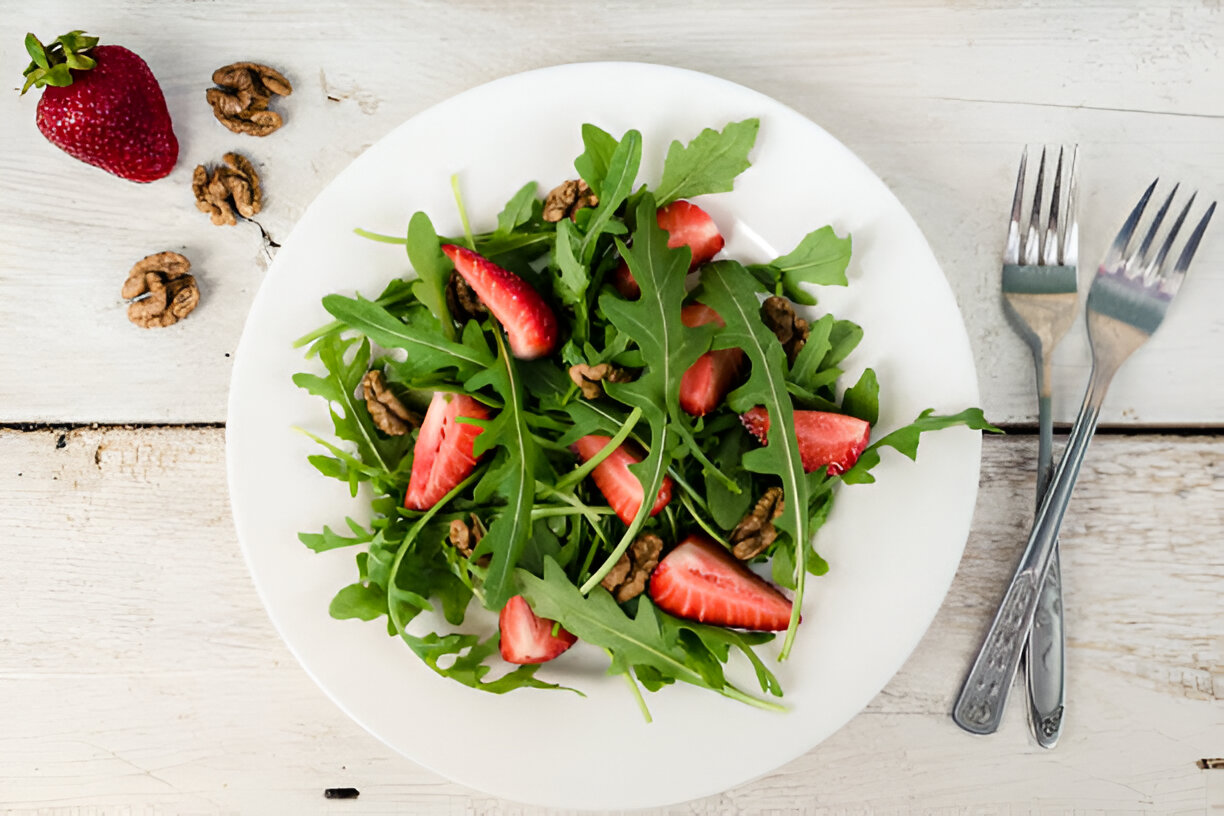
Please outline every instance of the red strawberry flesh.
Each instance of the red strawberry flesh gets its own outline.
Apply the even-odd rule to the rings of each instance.
[[[627,525],[633,521],[642,505],[644,490],[637,476],[629,470],[628,466],[642,461],[643,457],[635,447],[626,443],[619,446],[596,466],[591,473],[597,487],[621,520]],[[571,450],[585,462],[593,457],[611,441],[611,437],[602,435],[586,435],[571,445]],[[673,480],[665,476],[650,513],[651,517],[659,513],[670,500],[673,487]]]
[[[679,393],[679,401],[683,410],[694,416],[704,416],[720,405],[734,383],[745,356],[740,348],[710,350],[698,358],[682,377]],[[680,317],[684,325],[691,328],[713,322],[723,327],[724,322],[714,310],[702,304],[690,304],[683,307]]]
[[[499,613],[499,649],[504,660],[516,664],[537,664],[551,660],[563,653],[576,641],[576,637],[563,628],[559,628],[556,637],[552,633],[554,622],[537,616],[521,594],[511,598]]]
[[[552,310],[536,290],[518,275],[495,264],[470,250],[446,243],[441,249],[454,264],[456,270],[471,287],[484,304],[505,329],[511,352],[520,359],[534,359],[549,355],[556,349],[559,337],[558,321]]]
[[[466,395],[435,392],[417,437],[409,482],[404,501],[405,508],[422,511],[433,506],[473,471],[477,463],[473,449],[475,438],[484,430],[476,425],[457,422],[459,417],[486,419],[490,416],[488,407]]]
[[[663,610],[678,617],[714,625],[766,631],[776,631],[788,628],[792,610],[792,603],[773,586],[750,570],[718,544],[703,535],[690,534],[662,559],[651,575],[648,588],[650,597]]]
[[[829,475],[838,475],[852,467],[867,446],[871,429],[869,423],[852,416],[812,410],[794,410],[794,417],[796,438],[804,470],[809,473],[827,465]],[[767,444],[767,436],[770,425],[770,418],[765,407],[757,406],[741,416],[741,422],[763,444]]]
[[[690,271],[712,259],[723,247],[725,242],[713,220],[703,209],[685,200],[678,200],[657,210],[657,224],[668,233],[668,246],[673,249],[687,245],[691,251]],[[611,283],[625,298],[634,299],[640,297],[640,288],[623,260],[612,276]]]
[[[62,87],[46,86],[37,107],[37,127],[49,141],[75,158],[132,181],[149,182],[168,175],[177,161],[179,147],[161,88],[145,61],[128,49],[113,45],[99,45],[88,53],[97,63],[89,70],[71,70],[72,84]]]

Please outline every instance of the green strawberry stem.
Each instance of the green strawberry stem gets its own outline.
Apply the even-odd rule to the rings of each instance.
[[[57,38],[50,46],[46,46],[32,33],[27,33],[24,43],[32,61],[23,72],[26,80],[21,93],[26,93],[30,87],[65,87],[73,83],[72,70],[83,71],[91,69],[96,65],[96,61],[86,54],[98,44],[99,38],[86,36],[82,30],[75,30]]]

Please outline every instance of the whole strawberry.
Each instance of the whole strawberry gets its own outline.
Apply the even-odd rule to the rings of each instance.
[[[33,61],[25,71],[23,94],[32,86],[46,88],[37,106],[37,126],[45,137],[71,156],[131,181],[148,182],[167,176],[177,161],[178,145],[162,91],[146,62],[125,47],[98,44],[98,39],[73,30],[46,47],[32,34],[27,34],[25,44]]]

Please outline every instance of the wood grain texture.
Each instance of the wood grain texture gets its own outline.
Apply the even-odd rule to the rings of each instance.
[[[216,429],[82,429],[64,433],[0,431],[0,524],[7,533],[0,560],[0,814],[483,814],[527,816],[546,812],[473,793],[400,758],[349,721],[310,681],[276,636],[256,596],[234,539],[224,484],[223,431]],[[1215,436],[1099,436],[1087,460],[1063,535],[1070,668],[1069,715],[1062,745],[1050,753],[1033,745],[1017,697],[998,735],[978,739],[958,730],[947,716],[955,691],[1010,571],[1031,516],[1030,438],[989,438],[986,445],[977,515],[958,577],[933,626],[903,669],[861,715],[814,751],[758,781],[707,799],[647,814],[1201,813],[1224,802],[1219,785],[1195,761],[1224,752],[1224,593],[1224,558],[1224,441]],[[326,801],[324,787],[359,788],[358,801]]]
[[[223,420],[232,353],[266,264],[259,232],[252,224],[216,228],[192,206],[188,183],[192,167],[236,148],[252,158],[264,178],[268,202],[259,222],[279,241],[328,181],[366,147],[411,115],[468,87],[516,71],[579,60],[643,60],[707,71],[771,94],[818,122],[860,155],[894,190],[926,233],[957,295],[973,342],[986,410],[999,422],[1033,420],[1028,352],[1003,322],[997,288],[1002,229],[1021,143],[1079,142],[1083,146],[1082,245],[1084,279],[1141,189],[1156,175],[1183,181],[1213,199],[1224,189],[1224,11],[1217,0],[1140,5],[1127,2],[960,3],[956,2],[771,3],[522,2],[361,0],[340,5],[322,0],[84,3],[55,0],[34,3],[0,2],[0,71],[15,84],[27,59],[19,43],[26,29],[47,36],[79,26],[131,47],[147,59],[165,89],[183,151],[171,177],[147,186],[130,184],[78,163],[44,142],[33,126],[35,95],[0,94],[0,348],[0,421],[206,422]],[[1216,307],[1224,298],[1224,229],[1217,224],[1200,250],[1193,277],[1168,324],[1119,376],[1105,410],[1107,424],[1224,424],[1224,326]],[[260,59],[285,71],[296,88],[281,104],[289,123],[266,140],[231,134],[216,123],[202,97],[212,69],[236,59]],[[183,324],[155,333],[128,325],[117,292],[133,261],[162,248],[186,252],[200,275],[203,305]],[[1082,326],[1076,326],[1055,357],[1056,416],[1071,420],[1085,380],[1088,357]]]

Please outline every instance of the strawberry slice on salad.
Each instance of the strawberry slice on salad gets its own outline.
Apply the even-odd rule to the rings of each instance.
[[[803,468],[808,474],[827,465],[829,475],[838,475],[852,467],[867,446],[871,428],[869,423],[856,417],[828,412],[796,409],[794,413],[795,430]],[[762,444],[766,444],[771,420],[765,407],[758,406],[741,415],[741,422]]]
[[[657,210],[657,224],[669,234],[668,247],[673,249],[687,245],[691,251],[690,271],[712,259],[723,247],[725,242],[713,220],[703,209],[685,200],[678,200]],[[634,299],[640,297],[640,288],[623,260],[611,277],[612,284],[625,298]]]
[[[629,442],[619,446],[593,469],[591,475],[596,485],[618,517],[628,526],[635,518],[643,502],[644,492],[641,481],[627,468],[642,461],[644,457]],[[611,437],[603,435],[585,435],[571,445],[570,449],[585,462],[597,454],[611,441]],[[670,477],[665,477],[650,513],[651,517],[659,513],[670,500],[674,483]]]
[[[706,415],[719,405],[733,385],[745,357],[744,352],[737,348],[706,351],[682,376],[679,393],[679,401],[682,409],[691,415],[699,417]],[[681,312],[681,319],[684,325],[691,328],[713,322],[720,326],[726,325],[717,312],[705,305],[696,303],[684,306]]]
[[[458,418],[488,419],[491,413],[485,405],[466,395],[435,392],[415,442],[411,472],[403,505],[410,510],[423,510],[430,508],[473,472],[477,464],[473,449],[475,439],[483,430],[480,426],[457,422]]]
[[[675,616],[708,624],[764,631],[778,631],[788,628],[793,605],[779,590],[754,573],[717,543],[702,534],[690,534],[662,559],[651,575],[648,590],[651,598],[659,608]]]
[[[453,263],[455,268],[493,315],[504,327],[511,352],[520,359],[535,359],[549,355],[556,349],[559,338],[558,321],[553,311],[535,289],[518,275],[497,265],[468,249],[445,243],[441,249]]]
[[[499,649],[504,660],[516,664],[537,664],[552,660],[570,648],[578,638],[559,626],[556,637],[552,633],[554,622],[536,615],[522,595],[516,595],[509,600],[499,614]]]

